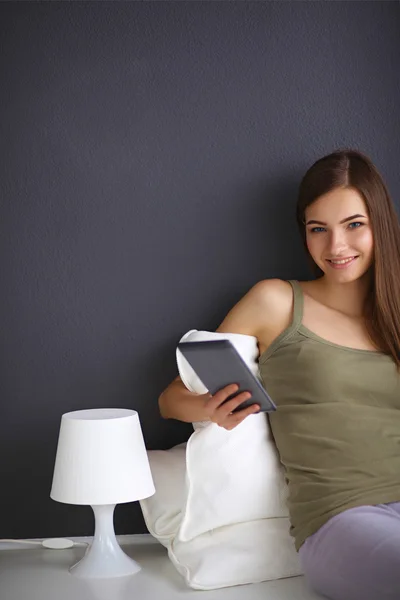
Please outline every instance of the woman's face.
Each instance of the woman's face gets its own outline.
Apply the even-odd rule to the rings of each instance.
[[[361,195],[353,188],[338,188],[320,197],[309,206],[305,212],[306,241],[309,252],[315,262],[329,280],[343,283],[357,280],[366,273],[373,261],[373,234],[366,205]]]

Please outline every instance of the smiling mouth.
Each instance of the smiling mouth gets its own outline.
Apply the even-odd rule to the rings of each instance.
[[[342,259],[325,259],[332,264],[337,265],[342,265],[347,264],[358,258],[358,254],[357,256],[354,256]]]

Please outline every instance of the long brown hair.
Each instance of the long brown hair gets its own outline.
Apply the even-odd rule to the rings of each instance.
[[[306,243],[306,230],[304,220],[306,208],[321,196],[337,188],[352,188],[358,191],[365,201],[369,213],[374,241],[374,258],[371,267],[370,289],[365,301],[364,314],[367,329],[371,339],[376,346],[391,356],[400,370],[400,226],[398,217],[394,206],[382,177],[373,163],[366,155],[356,150],[342,149],[323,157],[315,162],[308,170],[300,183],[296,213],[297,221],[307,254],[317,277],[323,275],[322,271],[311,258]]]

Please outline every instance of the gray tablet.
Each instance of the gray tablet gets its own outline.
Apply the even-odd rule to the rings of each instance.
[[[251,397],[239,405],[233,412],[243,409],[253,404],[259,404],[261,412],[271,412],[276,410],[276,406],[264,388],[251,371],[235,348],[229,340],[212,340],[196,342],[182,342],[178,344],[178,348],[194,370],[196,374],[212,395],[229,384],[237,383],[239,390],[227,398],[226,402],[241,393],[247,391],[251,393]]]

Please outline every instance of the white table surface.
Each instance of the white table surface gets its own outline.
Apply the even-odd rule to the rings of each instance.
[[[319,600],[323,597],[313,594],[308,588],[303,577],[296,577],[254,584],[207,591],[200,591],[189,589],[170,561],[165,548],[149,536],[139,536],[130,543],[121,544],[125,552],[140,564],[142,568],[138,574],[130,577],[92,581],[86,581],[75,578],[67,570],[84,555],[85,547],[77,547],[65,550],[52,550],[39,547],[0,550],[0,600],[145,600],[184,600],[188,599],[225,600]]]

